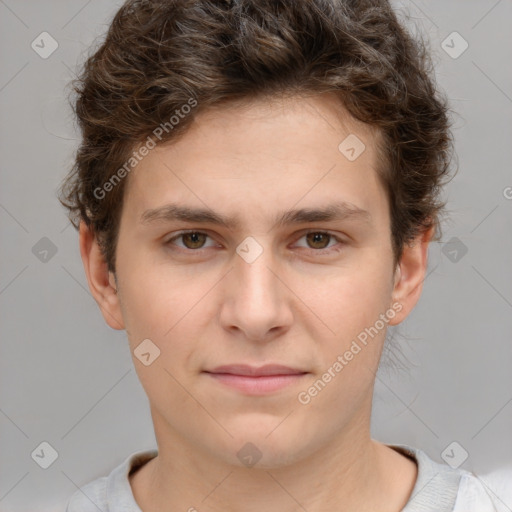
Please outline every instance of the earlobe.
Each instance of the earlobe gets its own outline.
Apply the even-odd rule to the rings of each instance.
[[[89,227],[82,220],[80,223],[79,235],[80,251],[90,291],[99,306],[105,320],[109,326],[120,331],[125,328],[120,305],[114,274],[108,271],[108,267],[95,236]]]
[[[426,273],[428,258],[428,246],[434,232],[434,225],[430,228],[420,233],[413,243],[404,247],[400,262],[396,269],[393,292],[393,303],[399,303],[402,307],[400,311],[389,324],[396,325],[402,322],[410,313],[420,298]]]

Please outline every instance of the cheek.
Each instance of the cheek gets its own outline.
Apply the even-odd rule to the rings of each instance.
[[[206,292],[190,286],[192,281],[187,282],[176,273],[172,279],[166,279],[161,274],[148,272],[138,275],[132,272],[128,283],[124,286],[121,301],[133,363],[140,381],[151,402],[155,404],[168,404],[171,399],[174,408],[190,407],[180,382],[186,385],[197,365],[193,360],[196,348],[194,341],[201,329],[195,319],[202,314],[200,299]],[[142,355],[149,353],[149,357]]]
[[[120,286],[122,292],[120,296],[125,322],[131,325],[133,333],[144,336],[152,335],[159,338],[165,335],[200,299],[204,292],[201,285],[201,280],[189,275],[179,267],[173,268],[166,266],[152,257],[149,250],[129,253],[121,250],[120,244],[118,267]]]
[[[176,268],[171,269],[156,265],[131,264],[119,267],[120,278],[124,278],[120,285],[121,290],[120,300],[132,354],[143,340],[149,339],[158,347],[160,354],[157,362],[173,373],[175,369],[182,371],[187,368],[189,360],[194,355],[194,348],[200,335],[207,327],[208,293],[218,279],[214,276],[198,278],[197,271],[195,276]],[[138,367],[138,362],[134,361]]]
[[[309,411],[342,410],[355,412],[373,385],[382,352],[388,322],[384,321],[381,316],[390,310],[390,299],[392,290],[390,273],[383,267],[374,266],[368,273],[362,265],[357,271],[353,268],[349,271],[332,274],[326,293],[311,293],[304,299],[334,333],[320,328],[326,333],[317,339],[316,348],[322,362],[320,373],[310,387],[303,390],[302,398],[309,400],[312,407]]]
[[[335,332],[335,336],[341,343],[351,339],[364,329],[374,324],[381,314],[389,308],[392,290],[391,273],[387,268],[373,259],[368,259],[366,263],[361,258],[361,263],[355,266],[334,271],[328,276],[323,277],[324,284],[321,288],[312,281],[309,285],[303,286],[303,290],[308,292],[304,294],[304,302],[311,304],[312,308],[331,330]]]

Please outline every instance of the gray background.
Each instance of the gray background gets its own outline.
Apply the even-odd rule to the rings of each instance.
[[[56,198],[56,189],[71,164],[77,141],[66,86],[94,39],[102,35],[120,2],[74,0],[70,1],[0,0],[1,75],[0,80],[1,135],[0,228],[2,233],[0,283],[1,336],[0,357],[0,511],[63,510],[65,501],[79,486],[107,473],[134,451],[152,448],[155,444],[147,400],[134,371],[124,333],[108,328],[88,291],[78,248],[78,239]],[[407,9],[415,26],[430,38],[439,84],[447,93],[457,114],[454,127],[460,172],[446,190],[450,210],[441,242],[431,245],[429,272],[419,304],[394,338],[407,359],[383,366],[377,379],[372,427],[373,437],[384,442],[403,443],[419,447],[440,463],[444,449],[456,440],[470,455],[461,467],[474,472],[495,496],[500,510],[512,510],[512,491],[506,489],[505,479],[512,483],[512,264],[512,174],[510,170],[512,147],[511,1],[404,1],[394,4]],[[58,452],[58,459],[47,469],[42,469],[30,455],[45,440]],[[442,42],[455,30],[470,44],[467,50],[455,59],[442,50]],[[59,43],[56,52],[43,60],[30,45],[45,30]],[[453,53],[461,50],[461,39],[447,39]],[[43,237],[50,239],[57,252],[43,252],[49,243]],[[454,456],[461,457],[461,448],[455,447]]]

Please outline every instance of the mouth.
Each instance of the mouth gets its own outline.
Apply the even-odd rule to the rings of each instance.
[[[220,366],[208,371],[203,372],[209,377],[223,385],[237,390],[250,395],[261,395],[271,393],[297,383],[309,372],[300,369],[279,365],[266,365],[261,367],[257,367],[241,364],[243,365],[232,365]]]

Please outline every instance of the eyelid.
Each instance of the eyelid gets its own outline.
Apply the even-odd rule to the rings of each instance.
[[[338,235],[328,230],[319,228],[310,228],[299,233],[301,233],[297,240],[297,241],[307,235],[311,233],[317,233],[324,234],[329,236],[333,239],[340,244],[345,245],[347,242]],[[315,249],[307,247],[303,247],[301,248],[312,253],[319,254],[326,254],[339,251],[340,249],[335,245],[329,248],[319,249]]]
[[[325,229],[317,228],[309,228],[304,230],[299,231],[299,237],[296,232],[294,237],[295,243],[302,238],[310,233],[316,233],[325,234],[329,236],[341,245],[346,245],[347,241],[343,240],[339,235]],[[214,237],[210,234],[209,230],[191,229],[187,229],[172,233],[172,236],[165,241],[163,245],[170,245],[175,240],[186,234],[193,233],[203,234],[214,241]],[[302,249],[312,254],[329,254],[333,252],[339,252],[340,248],[335,246],[322,249],[317,249],[306,247],[299,247]],[[194,253],[200,254],[204,251],[214,247],[210,246],[205,248],[193,249],[184,248],[177,246],[177,250],[191,254]]]
[[[171,237],[167,239],[164,243],[164,245],[169,245],[175,240],[180,238],[181,236],[192,233],[203,234],[209,238],[213,240],[213,237],[209,234],[208,230],[189,229],[183,230],[173,233]],[[190,253],[194,252],[198,253],[206,249],[204,248],[194,249],[190,249],[178,247],[182,250]]]

